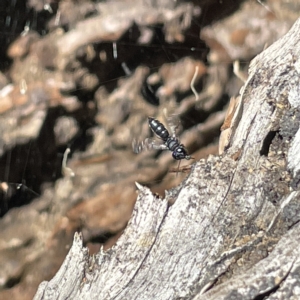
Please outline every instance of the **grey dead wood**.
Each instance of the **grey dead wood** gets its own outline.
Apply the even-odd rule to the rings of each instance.
[[[80,235],[76,233],[73,245],[60,270],[52,280],[41,283],[34,299],[206,299],[255,299],[259,296],[269,299],[300,299],[300,278],[299,274],[300,254],[300,199],[299,195],[300,145],[300,19],[287,34],[255,58],[250,65],[248,79],[241,91],[243,107],[240,120],[232,135],[223,155],[202,160],[194,164],[190,174],[180,186],[167,192],[164,200],[156,196],[147,188],[138,185],[139,195],[130,221],[123,234],[114,247],[91,258],[83,247]]]

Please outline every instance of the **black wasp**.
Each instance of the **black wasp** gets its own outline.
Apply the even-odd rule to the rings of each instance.
[[[189,155],[188,155],[186,150],[183,144],[181,144],[176,136],[175,131],[176,127],[171,127],[172,131],[172,137],[168,131],[162,123],[152,117],[148,117],[149,125],[150,129],[161,139],[163,140],[164,144],[156,144],[153,140],[147,139],[142,144],[136,144],[134,140],[133,149],[137,153],[144,149],[144,148],[149,149],[166,150],[170,150],[174,159],[179,160],[186,159],[188,160],[193,158]]]

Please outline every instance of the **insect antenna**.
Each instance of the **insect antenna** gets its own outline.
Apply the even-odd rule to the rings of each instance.
[[[176,174],[176,178],[178,175],[180,166],[181,160],[179,160],[177,169]]]

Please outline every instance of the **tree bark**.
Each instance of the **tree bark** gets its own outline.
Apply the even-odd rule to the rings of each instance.
[[[241,91],[241,109],[231,128],[232,132],[227,148],[223,155],[196,162],[186,180],[178,187],[166,192],[166,198],[162,199],[152,193],[149,189],[138,184],[139,194],[130,222],[115,246],[107,251],[101,251],[94,257],[89,257],[87,249],[83,247],[80,234],[75,235],[73,245],[58,273],[51,281],[41,283],[34,299],[177,299],[256,299],[260,296],[266,299],[299,299],[300,235],[300,199],[299,195],[300,149],[300,18],[285,36],[265,50],[251,62],[248,79]]]

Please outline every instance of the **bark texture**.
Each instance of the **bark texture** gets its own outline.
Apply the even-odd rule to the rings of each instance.
[[[239,114],[239,122],[235,119],[227,149],[223,155],[196,162],[186,180],[178,187],[168,191],[164,200],[153,194],[149,189],[138,184],[139,194],[130,222],[115,246],[106,252],[102,251],[93,257],[89,257],[87,249],[83,247],[80,234],[76,234],[73,245],[60,270],[52,280],[41,284],[34,299],[168,299],[259,299],[299,299],[300,237],[300,198],[299,194],[300,150],[300,18],[286,35],[255,58],[250,65],[248,79],[241,91],[242,110]]]

